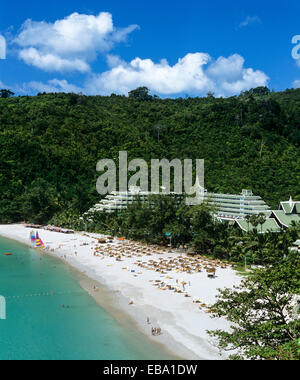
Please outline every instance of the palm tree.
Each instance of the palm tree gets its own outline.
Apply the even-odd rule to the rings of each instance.
[[[260,213],[257,218],[258,223],[261,225],[261,234],[262,232],[262,227],[263,225],[266,221],[266,215],[262,213]]]
[[[250,215],[246,215],[245,219],[247,222],[248,227],[248,231],[249,233],[250,224],[251,216]]]
[[[157,133],[158,143],[160,139],[160,133],[163,129],[165,127],[160,124],[157,124],[153,127],[154,129]]]
[[[254,227],[256,229],[259,223],[258,218],[258,216],[257,215],[253,215],[250,217],[250,221],[251,223]]]

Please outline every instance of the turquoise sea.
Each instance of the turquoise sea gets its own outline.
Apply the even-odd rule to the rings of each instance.
[[[120,325],[81,288],[72,270],[57,259],[50,256],[42,255],[42,260],[39,252],[16,242],[0,238],[0,294],[6,298],[6,320],[0,320],[0,359],[44,359],[48,360],[59,359],[81,360],[88,359],[96,360],[133,359],[170,359],[165,352],[161,351],[141,334],[133,329],[132,330]],[[3,252],[12,252],[13,256],[5,256]]]

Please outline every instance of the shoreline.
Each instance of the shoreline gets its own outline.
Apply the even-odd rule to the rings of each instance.
[[[212,345],[206,333],[206,329],[228,328],[228,322],[220,319],[214,320],[199,310],[198,306],[192,304],[191,300],[185,300],[177,294],[170,296],[152,288],[150,282],[155,273],[141,273],[132,275],[129,270],[123,270],[126,264],[132,268],[136,268],[131,260],[122,260],[124,263],[117,263],[110,258],[106,257],[101,258],[92,256],[93,249],[95,249],[95,240],[104,235],[96,234],[77,233],[70,235],[37,229],[47,249],[43,252],[60,259],[71,269],[81,287],[123,327],[140,333],[165,352],[176,359],[199,360],[220,360],[227,357],[220,357],[218,349]],[[0,225],[0,236],[31,246],[29,239],[30,229],[20,224],[13,225]],[[200,285],[199,292],[203,294],[209,293],[210,299],[214,299],[216,294],[216,288],[221,286],[214,286],[211,290],[206,285],[214,285],[214,280],[207,280],[201,273],[202,279],[190,274],[189,278],[195,279]],[[226,273],[230,269],[222,269],[226,276],[226,286],[237,284],[241,279],[234,273]],[[159,326],[162,330],[162,335],[153,337],[151,333],[151,326]],[[147,317],[150,318],[151,325],[146,323]],[[194,292],[199,289],[192,287]],[[95,285],[99,290],[94,290]],[[177,274],[171,272],[172,276]],[[137,269],[132,271],[137,273]],[[146,277],[143,282],[142,277]],[[201,289],[205,285],[206,289]]]
[[[122,296],[119,291],[113,291],[109,286],[104,284],[104,279],[100,279],[95,275],[88,275],[86,274],[89,268],[82,268],[75,263],[65,260],[62,256],[58,256],[60,250],[56,250],[57,254],[44,248],[43,253],[60,260],[63,264],[67,266],[72,273],[83,290],[89,294],[101,308],[102,308],[122,327],[130,330],[134,333],[140,334],[146,339],[150,340],[152,344],[156,346],[160,351],[165,353],[171,357],[170,360],[200,360],[195,354],[181,346],[170,336],[166,334],[158,341],[152,337],[144,326],[143,327],[142,319],[131,313],[128,307],[128,299]],[[9,235],[3,234],[0,229],[0,237],[17,242],[28,247],[32,248],[30,242],[19,238],[13,238]],[[100,290],[93,293],[93,286],[97,286]],[[146,315],[144,320],[146,320]]]
[[[127,300],[123,299],[119,292],[114,292],[100,282],[82,273],[75,267],[71,266],[71,271],[75,273],[76,278],[79,284],[96,302],[100,306],[122,327],[128,329],[134,333],[139,333],[146,339],[150,340],[152,344],[156,346],[162,352],[164,352],[171,357],[171,360],[183,360],[194,355],[190,352],[185,352],[183,348],[178,346],[178,343],[173,340],[171,336],[165,335],[164,337],[164,341],[159,342],[153,339],[142,326],[142,323],[138,323],[136,319],[131,315],[126,305]],[[92,292],[91,289],[96,284],[99,288],[99,292]],[[169,347],[173,347],[173,349],[169,349]],[[179,350],[182,353],[178,354]]]
[[[64,265],[67,265],[84,291],[86,291],[96,302],[102,308],[121,326],[134,332],[140,333],[144,338],[149,340],[162,351],[173,357],[171,360],[184,360],[188,357],[194,356],[192,352],[189,352],[183,348],[178,346],[178,342],[174,341],[167,333],[161,341],[155,340],[143,326],[143,321],[148,317],[142,318],[137,318],[137,316],[132,315],[128,306],[128,299],[125,299],[119,291],[114,291],[108,286],[104,284],[103,279],[100,281],[96,276],[88,275],[87,271],[83,271],[78,267],[48,251],[44,251],[45,253],[62,261]],[[93,291],[93,286],[97,286],[99,288],[97,292]],[[193,359],[197,360],[199,358],[195,356]],[[178,351],[182,351],[179,356]],[[172,350],[168,348],[172,346]]]

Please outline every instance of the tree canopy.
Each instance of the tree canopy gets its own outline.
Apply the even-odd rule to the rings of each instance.
[[[248,277],[238,286],[233,289],[219,290],[218,300],[211,308],[215,317],[225,317],[232,323],[230,332],[220,330],[210,331],[210,335],[216,338],[220,349],[236,352],[231,355],[231,359],[241,359],[292,360],[300,360],[300,316],[297,302],[300,292],[299,288],[300,278],[299,256],[284,259],[264,268],[257,270]]]
[[[300,157],[300,90],[289,90],[279,93],[270,92],[265,89],[257,89],[241,95],[228,98],[193,98],[161,99],[150,96],[147,87],[133,91],[129,97],[114,95],[108,97],[58,93],[30,96],[0,98],[0,222],[10,222],[31,219],[36,214],[27,212],[22,205],[24,194],[36,179],[43,179],[56,193],[56,200],[51,212],[53,216],[71,210],[78,214],[85,212],[100,199],[95,186],[97,178],[96,163],[103,158],[115,159],[121,150],[128,150],[128,159],[143,158],[149,165],[152,158],[205,159],[205,187],[211,192],[240,193],[243,188],[250,188],[273,208],[278,208],[279,201],[288,199],[291,194],[295,200],[300,199],[299,177]]]
[[[7,89],[1,89],[0,92],[0,97],[3,98],[7,98],[14,95],[15,94],[11,91]]]
[[[129,98],[133,98],[133,99],[145,101],[146,100],[151,100],[153,99],[151,95],[149,93],[149,89],[146,87],[140,87],[136,89],[129,92]]]

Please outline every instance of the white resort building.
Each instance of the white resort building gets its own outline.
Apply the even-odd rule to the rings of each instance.
[[[120,211],[126,209],[129,204],[131,204],[137,200],[137,196],[141,201],[145,201],[151,193],[149,192],[143,192],[137,187],[130,187],[129,191],[125,192],[113,192],[108,195],[92,208],[87,213],[98,212],[103,212],[112,213],[116,211]]]
[[[216,217],[221,220],[226,220],[233,221],[231,220],[242,219],[246,217],[244,216],[251,215],[249,216],[256,215],[263,212],[266,216],[270,215],[270,208],[263,200],[260,196],[254,196],[251,190],[243,190],[241,194],[237,195],[223,194],[219,194],[204,192],[204,200],[210,205],[216,207]]]
[[[260,196],[254,196],[251,190],[243,190],[241,194],[235,195],[210,193],[205,190],[203,194],[204,202],[215,208],[215,217],[221,220],[226,220],[233,221],[237,219],[243,219],[247,215],[256,215],[260,213],[263,213],[269,216],[271,212],[269,206],[264,202]],[[87,213],[98,212],[105,212],[112,213],[116,211],[120,211],[126,209],[128,205],[139,199],[144,202],[152,193],[148,192],[143,192],[137,187],[132,187],[126,192],[114,192],[108,195],[92,208]],[[172,193],[173,196],[182,198],[183,195]]]
[[[268,231],[273,232],[278,232],[290,227],[294,223],[300,223],[300,202],[292,199],[286,202],[281,202],[279,206],[279,210],[271,210],[260,196],[253,195],[252,190],[242,190],[241,194],[232,195],[230,194],[219,194],[207,192],[202,190],[200,193],[206,203],[214,208],[214,217],[221,221],[229,221],[245,232],[255,228],[246,217],[261,214],[265,214],[266,220],[258,229],[260,233],[264,233]],[[86,213],[85,215],[97,212],[105,212],[110,213],[125,210],[129,204],[135,203],[138,199],[143,202],[154,193],[148,192],[142,192],[139,187],[132,186],[127,192],[114,192],[108,195]],[[184,195],[175,193],[171,193],[171,195],[181,200]]]

